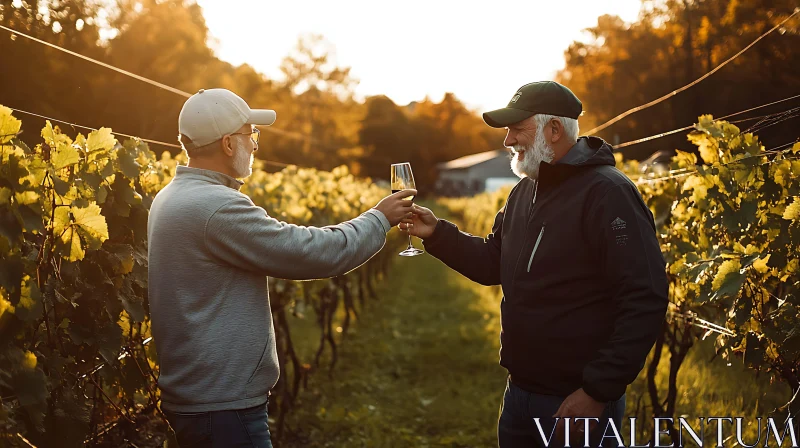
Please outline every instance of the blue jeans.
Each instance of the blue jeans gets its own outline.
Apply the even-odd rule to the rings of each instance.
[[[272,448],[267,418],[267,403],[247,409],[204,412],[175,412],[162,409],[176,435],[178,443],[181,448],[205,448],[238,447]]]
[[[498,423],[498,443],[500,448],[564,448],[563,435],[563,426],[560,432],[560,440],[553,432],[556,421],[553,417],[566,397],[530,393],[516,386],[509,380],[505,391]],[[619,400],[607,403],[599,422],[590,433],[589,446],[593,448],[601,448],[618,447],[616,440],[610,437],[602,438],[610,417],[613,421],[622,438],[622,421],[625,409],[625,394]],[[584,434],[574,431],[570,437],[570,444],[572,448],[584,447],[585,439]],[[544,436],[551,442],[546,445],[534,420],[538,416]],[[576,421],[570,421],[570,425],[574,430]],[[613,435],[613,430],[609,428],[607,435]],[[578,422],[583,427],[583,419]]]

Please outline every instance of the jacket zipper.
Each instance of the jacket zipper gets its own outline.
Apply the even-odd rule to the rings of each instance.
[[[529,260],[527,268],[527,272],[529,273],[531,268],[532,262],[534,258],[536,252],[543,236],[545,230],[546,222],[543,222],[542,227],[536,241]]]

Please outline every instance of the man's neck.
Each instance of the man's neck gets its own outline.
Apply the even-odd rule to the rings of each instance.
[[[554,164],[559,162],[560,160],[564,158],[571,149],[577,142],[577,140],[573,142],[568,142],[563,144],[558,148],[553,148],[555,155],[554,160],[550,162]]]
[[[231,177],[236,178],[236,176],[232,169],[219,161],[215,159],[194,157],[189,159],[188,167],[213,171],[219,172],[227,175]]]

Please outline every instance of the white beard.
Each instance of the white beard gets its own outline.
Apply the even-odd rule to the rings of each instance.
[[[511,163],[511,169],[519,178],[528,177],[532,179],[537,179],[539,172],[539,167],[542,162],[550,162],[554,159],[555,155],[552,149],[545,140],[543,130],[537,129],[536,135],[533,143],[527,146],[516,145],[512,146],[515,153]],[[519,161],[519,156],[521,152],[525,152],[523,160]]]
[[[234,145],[235,154],[233,160],[233,170],[236,175],[235,178],[246,178],[252,174],[253,155],[252,151],[248,156],[247,150],[236,141]]]

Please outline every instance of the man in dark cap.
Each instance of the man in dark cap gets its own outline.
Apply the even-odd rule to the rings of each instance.
[[[668,282],[652,215],[635,186],[616,166],[611,146],[598,137],[577,137],[582,104],[567,87],[552,81],[529,83],[515,93],[506,107],[482,115],[488,125],[509,130],[504,145],[513,149],[512,169],[521,179],[510,193],[505,206],[497,213],[491,233],[485,239],[459,231],[455,224],[436,218],[430,210],[414,205],[415,217],[400,224],[401,229],[423,239],[426,250],[450,267],[482,285],[502,285],[500,363],[509,373],[498,425],[498,440],[501,448],[557,446],[624,446],[621,436],[626,388],[637,376],[662,327],[668,301]]]

